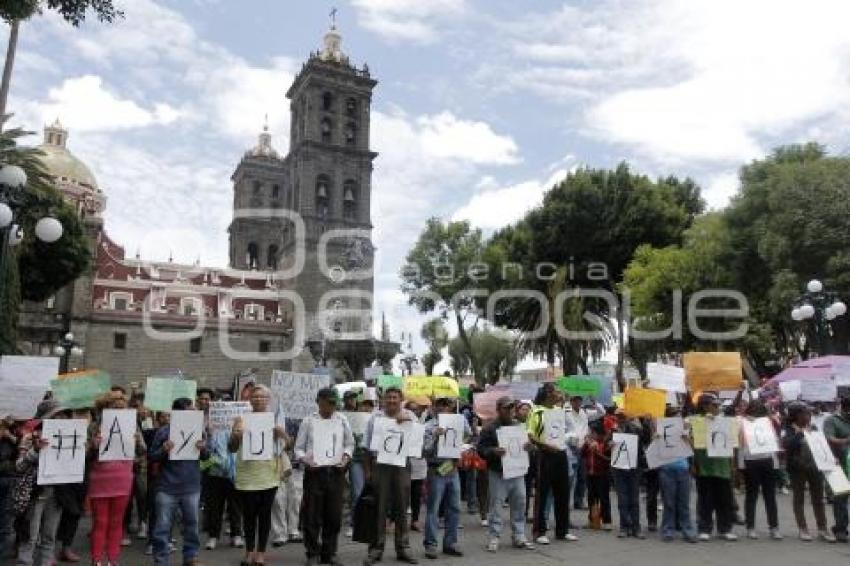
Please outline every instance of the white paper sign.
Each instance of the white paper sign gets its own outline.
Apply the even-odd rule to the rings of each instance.
[[[37,485],[49,485],[75,483],[82,483],[84,479],[86,458],[87,421],[83,419],[48,419],[43,421],[41,437],[48,441],[49,445],[39,451],[39,459],[37,481]]]
[[[650,388],[664,390],[670,392],[683,393],[687,393],[687,388],[685,382],[685,373],[684,368],[664,364],[654,363],[647,363],[647,374]]]
[[[801,390],[800,395],[802,400],[810,402],[831,402],[836,400],[837,396],[837,385],[832,379],[807,379],[800,381]]]
[[[424,441],[424,426],[417,422],[405,422],[402,426],[405,432],[405,440],[407,453],[410,458],[421,458]]]
[[[105,409],[102,414],[102,418],[100,430],[101,440],[99,455],[99,461],[121,461],[134,460],[136,443],[135,438],[137,426],[136,409]]]
[[[497,429],[498,446],[502,448],[507,452],[502,456],[502,466],[504,479],[509,479],[523,476],[527,473],[529,466],[529,455],[525,447],[528,442],[528,434],[526,428],[521,425],[503,426]]]
[[[822,431],[805,431],[804,436],[817,467],[821,471],[827,472],[836,468],[835,457],[825,436]]]
[[[794,401],[799,399],[801,394],[801,380],[790,380],[792,381],[780,382],[779,386],[781,394],[784,401],[789,402]]]
[[[834,496],[841,496],[850,493],[850,482],[844,472],[840,467],[836,466],[831,470],[824,472],[824,476],[827,481]]]
[[[690,445],[685,439],[685,431],[683,418],[678,417],[656,419],[656,438],[647,449],[648,465],[650,448],[651,446],[657,466],[649,466],[653,468],[693,456],[693,451]]]
[[[455,414],[438,414],[438,426],[445,431],[438,439],[437,454],[437,458],[456,459],[460,458],[462,449],[461,448],[464,442],[464,429],[465,419],[463,415]]]
[[[554,448],[561,450],[566,449],[566,412],[562,409],[556,408],[544,411],[542,420],[543,422],[543,443]]]
[[[259,460],[272,460],[274,451],[274,440],[275,414],[271,412],[263,412],[261,413],[249,413],[242,416],[243,422],[243,431],[241,457],[244,461]]]
[[[203,411],[189,410],[173,410],[171,414],[169,428],[169,440],[174,444],[169,454],[169,460],[198,460],[201,454],[197,446],[198,441],[203,440],[204,416]]]
[[[753,421],[743,420],[743,432],[748,451],[753,455],[766,454],[771,454],[780,451],[776,434],[771,420],[767,417],[762,417]]]
[[[341,464],[344,452],[343,447],[344,428],[342,423],[335,419],[320,419],[312,419],[313,441],[313,460],[316,465],[321,467],[328,466],[335,466]]]
[[[3,355],[0,360],[0,418],[10,415],[23,419],[32,418],[38,405],[43,399],[45,394],[50,388],[50,381],[57,378],[59,363],[59,358],[50,356],[21,356]]]
[[[611,466],[618,469],[628,470],[637,468],[638,464],[638,435],[621,433],[614,433],[612,438],[611,459]]]
[[[365,435],[371,415],[370,413],[360,412],[344,412],[343,414],[348,420],[355,443],[359,447],[363,447]]]
[[[319,390],[330,385],[330,375],[287,372],[279,370],[274,370],[271,377],[270,386],[273,398],[270,406],[277,407],[276,413],[281,413],[290,419],[304,419],[317,411],[316,396]]]
[[[209,416],[208,421],[211,430],[232,430],[233,424],[236,418],[253,411],[250,402],[245,401],[241,402],[225,402],[217,401],[210,403]]]
[[[735,445],[733,423],[734,425],[734,418],[717,416],[713,418],[705,420],[706,424],[706,438],[707,456],[714,458],[723,458],[732,456]]]
[[[377,417],[373,426],[373,446],[377,453],[377,463],[384,464],[400,467],[405,467],[407,463],[408,452],[405,440],[406,435],[405,427],[397,423],[395,419],[384,417]]]

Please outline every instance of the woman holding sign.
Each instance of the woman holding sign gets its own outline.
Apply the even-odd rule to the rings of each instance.
[[[236,472],[236,488],[239,493],[242,504],[245,541],[245,557],[241,564],[245,566],[265,564],[265,552],[271,527],[271,513],[280,479],[279,460],[273,456],[275,441],[282,441],[287,449],[292,442],[281,426],[274,426],[274,414],[268,411],[271,393],[268,387],[257,384],[252,391],[250,401],[253,412],[237,418],[234,422],[228,447],[231,452],[237,453]]]
[[[778,516],[776,496],[776,470],[778,466],[776,455],[778,444],[772,422],[769,417],[767,408],[761,400],[752,400],[747,405],[744,417],[739,417],[741,432],[741,448],[738,453],[739,457],[739,468],[743,468],[746,489],[745,510],[748,538],[753,539],[759,538],[755,528],[756,505],[759,493],[761,491],[767,515],[770,537],[774,540],[781,540],[782,536],[778,528]]]

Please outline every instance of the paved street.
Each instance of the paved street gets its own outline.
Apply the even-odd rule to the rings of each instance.
[[[504,547],[495,555],[485,551],[486,534],[474,516],[463,513],[465,528],[461,532],[461,547],[466,556],[459,559],[441,558],[433,563],[450,563],[460,566],[481,566],[483,559],[495,566],[515,566],[569,563],[605,566],[632,565],[672,566],[680,564],[730,566],[792,565],[796,566],[845,564],[850,558],[850,544],[803,543],[796,539],[790,496],[779,496],[781,530],[786,537],[783,541],[767,541],[763,507],[758,510],[762,538],[756,541],[744,540],[744,527],[735,527],[742,539],[735,543],[715,541],[693,545],[682,542],[663,543],[652,533],[646,541],[617,539],[614,533],[580,530],[575,532],[581,539],[574,543],[559,542],[533,551],[521,551],[508,547],[508,538],[503,536]],[[272,549],[267,558],[268,564],[300,564],[304,558],[302,544],[291,544],[279,549]],[[233,549],[222,547],[214,551],[201,551],[202,565],[213,566],[239,564],[241,553]],[[365,556],[365,546],[342,539],[340,558],[345,565],[359,565]],[[133,546],[122,555],[122,564],[133,566],[152,563],[151,559],[143,554],[144,544],[135,540]],[[421,534],[412,532],[413,553],[425,564],[430,562],[422,556]],[[392,547],[392,536],[388,534],[389,552],[384,555],[384,564],[391,565],[395,563]],[[583,523],[585,512],[573,512],[574,523]],[[180,565],[179,550],[172,557],[172,564]],[[82,525],[80,533],[87,531],[87,525]],[[828,517],[831,522],[832,512],[828,507]],[[81,539],[80,548],[88,546]],[[739,495],[739,502],[743,504],[743,495]],[[811,510],[806,515],[812,520]]]

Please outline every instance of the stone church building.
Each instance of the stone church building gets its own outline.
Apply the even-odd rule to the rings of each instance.
[[[107,198],[90,169],[68,150],[68,131],[57,121],[44,129],[44,161],[58,188],[82,216],[92,247],[92,269],[45,302],[23,304],[19,332],[20,348],[25,353],[49,355],[69,330],[84,352],[68,360],[68,368],[98,368],[110,372],[114,383],[143,381],[145,377],[180,372],[210,386],[226,387],[236,374],[251,369],[265,377],[275,368],[311,371],[326,341],[371,333],[373,247],[371,242],[370,195],[374,153],[369,142],[371,96],[376,83],[366,66],[355,68],[341,50],[341,36],[332,26],[320,52],[311,53],[286,94],[291,111],[290,150],[284,157],[276,152],[266,126],[255,145],[242,156],[232,176],[233,216],[229,228],[229,265],[225,268],[152,261],[126,255],[125,248],[110,238],[102,220]]]

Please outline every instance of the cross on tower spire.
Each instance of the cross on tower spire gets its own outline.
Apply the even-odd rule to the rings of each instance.
[[[330,29],[335,30],[336,28],[336,16],[338,12],[337,8],[333,7],[330,13],[331,24]]]

